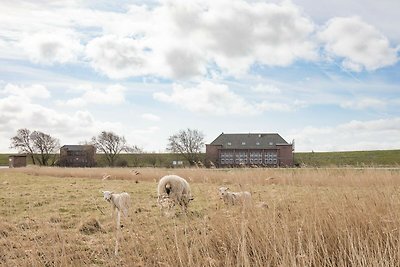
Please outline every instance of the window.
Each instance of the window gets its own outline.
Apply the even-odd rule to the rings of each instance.
[[[221,151],[220,158],[221,165],[222,164],[233,164],[234,162],[233,156],[233,152],[227,151]]]
[[[260,142],[256,142],[256,145],[259,146],[260,144]]]
[[[235,164],[247,164],[248,162],[248,156],[246,151],[239,151],[241,152],[236,152],[235,159]]]
[[[228,142],[227,145],[230,146],[232,145],[231,142]]]
[[[265,153],[265,164],[277,164],[277,153],[272,151],[270,151]]]
[[[273,142],[269,142],[269,145],[272,146],[273,144]]]
[[[262,152],[260,151],[251,151],[250,154],[250,158],[249,160],[251,164],[262,164]]]
[[[246,142],[242,142],[242,145],[246,145]]]

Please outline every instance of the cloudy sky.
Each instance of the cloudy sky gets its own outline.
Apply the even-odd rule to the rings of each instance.
[[[75,144],[85,141],[105,130],[124,136],[130,144],[137,145],[148,152],[165,152],[168,137],[181,129],[192,128],[204,132],[206,143],[212,142],[220,133],[276,132],[289,142],[295,140],[296,151],[329,151],[391,149],[400,149],[400,16],[400,0],[340,0],[332,1],[294,0],[290,1],[224,0],[153,0],[149,1],[129,0],[114,1],[102,0],[0,0],[0,152],[9,152],[10,139],[21,128],[42,131],[60,139],[61,144]]]

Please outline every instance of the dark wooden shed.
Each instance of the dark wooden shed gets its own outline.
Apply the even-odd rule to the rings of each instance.
[[[27,156],[25,155],[10,155],[9,158],[9,168],[26,167],[27,165]]]

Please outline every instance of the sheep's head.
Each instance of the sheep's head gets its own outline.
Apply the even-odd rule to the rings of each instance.
[[[229,188],[225,187],[221,187],[218,189],[219,193],[221,199],[224,198],[225,195],[227,195],[228,191]]]
[[[109,191],[103,191],[103,195],[105,200],[109,202],[111,201],[111,197],[113,192]]]

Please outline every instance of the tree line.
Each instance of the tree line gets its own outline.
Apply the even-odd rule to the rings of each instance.
[[[57,165],[58,155],[60,148],[60,140],[47,133],[35,130],[34,131],[24,128],[18,130],[15,136],[11,137],[11,143],[10,148],[18,150],[18,153],[23,153],[30,157],[33,164],[43,166],[53,166]],[[204,146],[204,134],[198,130],[189,128],[177,132],[169,137],[166,149],[169,152],[181,154],[188,162],[191,166],[197,164],[201,158],[201,152]],[[109,166],[115,166],[121,152],[134,153],[143,153],[142,149],[135,145],[129,145],[124,136],[119,135],[111,131],[103,131],[96,136],[93,136],[90,141],[79,142],[80,144],[93,145],[96,149],[98,153],[103,153]]]

